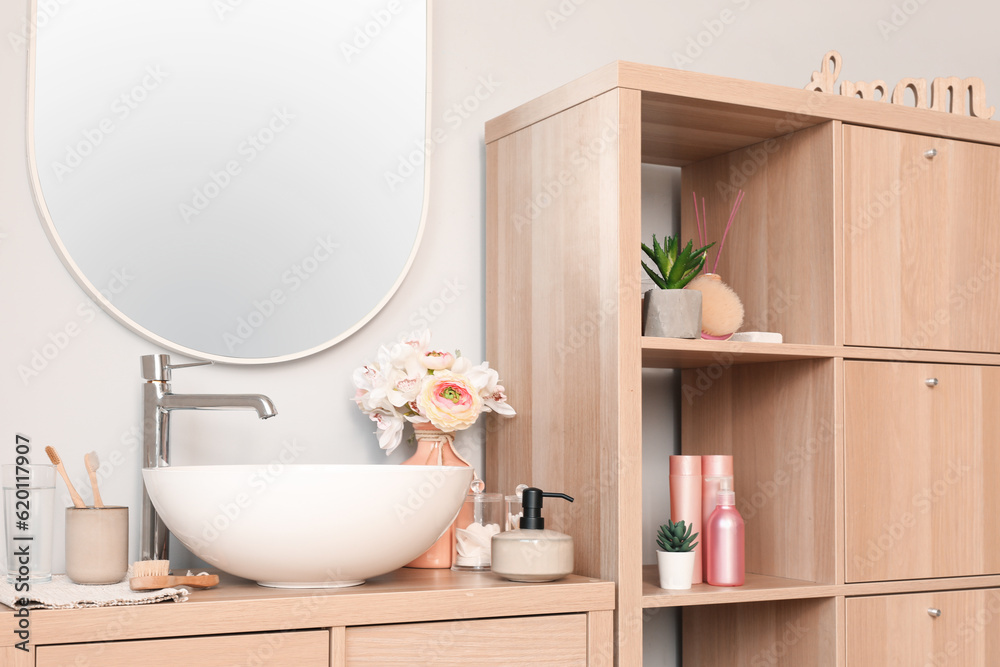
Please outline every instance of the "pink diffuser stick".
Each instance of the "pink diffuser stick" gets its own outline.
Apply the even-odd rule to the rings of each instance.
[[[718,265],[721,254],[723,248],[729,231],[743,198],[745,193],[741,190],[739,190],[738,194],[723,234],[717,254],[716,260],[713,266],[712,272],[715,273]]]

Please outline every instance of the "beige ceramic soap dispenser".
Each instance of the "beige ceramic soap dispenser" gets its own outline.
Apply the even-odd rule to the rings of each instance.
[[[523,515],[520,519],[519,529],[502,532],[492,537],[492,571],[509,580],[523,582],[538,582],[553,581],[573,572],[573,538],[557,531],[545,529],[541,511],[544,497],[558,497],[573,502],[573,497],[560,493],[549,493],[533,487],[527,487],[522,494]]]

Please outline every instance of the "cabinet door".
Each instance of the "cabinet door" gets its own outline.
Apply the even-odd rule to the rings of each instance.
[[[995,665],[1000,648],[1000,589],[894,595],[848,598],[846,602],[847,642],[847,667],[907,667],[927,665],[947,665],[978,666]]]
[[[1000,147],[859,127],[844,127],[845,268],[846,294],[846,343],[851,345],[1000,352],[1000,233]],[[933,157],[926,157],[927,151],[937,151]]]
[[[855,582],[988,574],[1000,571],[1000,367],[849,361],[845,363],[846,413],[846,490],[845,499],[846,581]]]
[[[283,667],[289,665],[300,667],[328,667],[330,663],[330,633],[326,630],[273,633],[263,633],[98,643],[39,646],[36,651],[36,667],[61,667],[67,665],[99,665],[103,667],[175,667],[179,665],[196,665],[200,667],[231,667],[237,664]]]
[[[357,665],[406,665],[412,667],[427,665],[465,667],[508,667],[512,665],[534,665],[550,667],[584,667],[587,663],[587,631],[586,614],[524,617],[352,627],[346,628],[346,666],[351,667]]]

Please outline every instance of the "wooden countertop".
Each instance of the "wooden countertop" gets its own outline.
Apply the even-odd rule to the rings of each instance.
[[[40,609],[30,611],[30,641],[32,645],[314,628],[523,615],[567,613],[615,609],[615,584],[573,574],[554,582],[532,584],[509,582],[492,573],[463,573],[446,570],[403,569],[368,580],[363,586],[335,589],[269,589],[223,573],[218,588],[192,592],[187,602],[166,602],[147,605],[62,610]],[[0,647],[10,647],[17,641],[13,611],[0,603]]]

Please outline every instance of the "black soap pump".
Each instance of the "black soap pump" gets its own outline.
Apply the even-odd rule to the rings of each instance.
[[[541,582],[557,580],[571,573],[573,569],[573,538],[560,532],[544,528],[544,519],[541,514],[544,497],[557,497],[573,502],[573,498],[563,493],[550,493],[534,487],[528,487],[522,491],[522,515],[518,529],[502,532],[493,536],[491,546],[491,568],[493,572],[509,580],[523,582]]]

